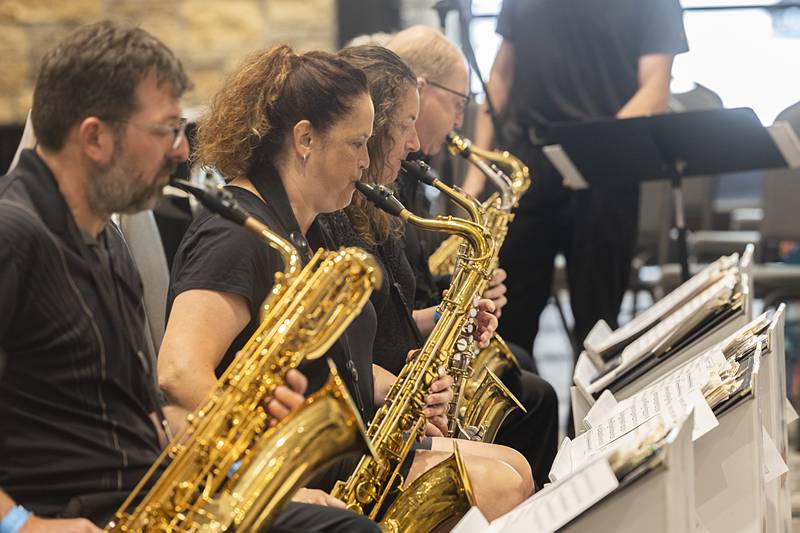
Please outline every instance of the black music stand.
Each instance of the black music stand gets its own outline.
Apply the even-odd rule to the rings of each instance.
[[[678,251],[683,281],[689,279],[688,256],[681,184],[683,178],[784,167],[789,166],[769,134],[750,108],[736,108],[660,115],[620,120],[607,119],[575,123],[559,123],[550,127],[546,136],[550,143],[560,145],[573,164],[588,183],[597,186],[632,185],[649,180],[671,180],[675,206],[675,228],[678,234]]]

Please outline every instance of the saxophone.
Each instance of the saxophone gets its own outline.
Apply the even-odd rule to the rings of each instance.
[[[450,420],[451,427],[460,425],[461,435],[472,440],[492,442],[504,419],[516,408],[526,410],[498,378],[508,371],[520,372],[519,366],[514,355],[500,336],[496,334],[492,339],[489,346],[480,351],[474,358],[467,381],[456,382],[454,401],[459,405]],[[470,142],[451,132],[448,136],[448,148],[452,155],[461,155],[479,168],[499,189],[499,193],[494,193],[480,206],[481,222],[495,241],[495,253],[492,271],[498,266],[499,252],[507,234],[509,224],[514,216],[511,211],[518,203],[519,199],[530,186],[529,170],[519,159],[507,152],[494,152],[472,147]],[[435,275],[450,275],[457,270],[462,242],[459,236],[451,236],[429,257],[429,267]],[[452,194],[464,195],[463,191],[436,187],[461,206],[463,201]]]
[[[448,151],[453,155],[458,155],[465,158],[478,168],[499,189],[499,193],[494,194],[482,205],[486,208],[492,206],[509,214],[506,226],[514,218],[510,211],[517,205],[520,198],[530,187],[531,181],[528,167],[512,154],[507,151],[496,151],[486,150],[473,146],[470,141],[451,132],[448,136]],[[443,243],[429,258],[429,268],[434,275],[452,275],[459,239],[451,237]]]
[[[348,480],[337,483],[332,493],[354,511],[376,518],[383,516],[382,525],[392,531],[428,531],[466,512],[473,503],[470,486],[456,448],[453,459],[439,465],[404,489],[399,469],[411,450],[414,441],[422,437],[426,420],[424,415],[425,399],[430,385],[448,364],[448,358],[475,308],[475,297],[488,278],[492,254],[491,238],[477,224],[451,217],[423,219],[407,211],[388,189],[359,182],[356,188],[378,207],[415,225],[434,231],[459,233],[469,242],[469,253],[464,265],[455,277],[441,306],[441,316],[423,347],[412,356],[387,394],[385,405],[378,410],[367,431],[376,452],[376,457],[364,456]],[[398,491],[400,495],[391,506],[387,506],[387,496]]]
[[[265,403],[285,380],[286,373],[306,359],[314,359],[323,355],[362,308],[374,287],[379,285],[383,274],[373,257],[358,248],[346,248],[332,253],[319,250],[302,270],[298,254],[290,244],[237,207],[230,193],[219,187],[214,193],[175,179],[173,184],[198,196],[207,207],[247,227],[280,253],[286,269],[275,274],[275,284],[262,305],[261,323],[200,407],[188,416],[186,428],[174,438],[107,525],[106,531],[213,532],[229,530],[248,531],[266,528],[289,497],[315,473],[343,455],[373,453],[359,415],[334,365],[328,360],[331,374],[326,385],[308,398],[303,406],[273,427]],[[150,481],[155,478],[162,467],[166,468],[137,506],[133,505]]]
[[[493,402],[471,409],[466,408],[464,393],[473,374],[473,362],[479,354],[473,335],[475,327],[474,316],[478,313],[474,311],[463,327],[449,360],[448,373],[454,380],[454,395],[448,410],[448,427],[450,435],[475,440],[484,440],[491,443],[504,417],[520,404],[511,392],[496,378],[488,377],[483,385],[486,400],[494,398]],[[436,188],[465,209],[472,222],[485,228],[492,214],[473,198],[457,188],[448,186],[434,176],[426,163],[403,161],[400,166],[403,172],[423,183]],[[453,235],[449,239],[456,239],[458,243],[455,265],[453,274],[458,273],[467,258],[468,245],[459,235]],[[490,413],[507,413],[489,427],[485,418]],[[486,284],[485,283],[478,288],[475,305]],[[472,417],[468,420],[463,417],[468,411]],[[494,257],[498,253],[495,246]],[[506,401],[497,401],[504,397]],[[495,269],[492,265],[490,272]]]

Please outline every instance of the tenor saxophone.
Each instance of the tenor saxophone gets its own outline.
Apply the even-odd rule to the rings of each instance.
[[[356,188],[380,208],[413,224],[429,230],[461,234],[469,244],[468,258],[452,283],[440,307],[441,315],[434,329],[421,349],[411,357],[388,392],[385,403],[377,412],[367,431],[376,452],[376,457],[363,456],[350,478],[335,485],[332,495],[344,501],[348,508],[376,519],[383,516],[382,525],[391,531],[428,531],[466,512],[473,503],[468,479],[456,452],[454,459],[436,467],[406,488],[399,470],[412,448],[414,441],[423,436],[426,418],[424,414],[425,398],[431,384],[448,365],[448,359],[475,307],[475,298],[488,277],[492,254],[492,240],[481,227],[471,222],[450,217],[423,219],[407,211],[388,189],[359,182]],[[393,505],[387,505],[387,497],[394,492],[400,492]]]
[[[453,397],[448,410],[448,426],[451,435],[471,440],[493,442],[499,427],[508,415],[516,409],[525,410],[513,393],[496,376],[502,374],[507,366],[519,372],[517,361],[503,340],[495,335],[486,349],[479,351],[472,336],[474,324],[467,324],[463,331],[450,360],[448,372],[454,378]],[[500,208],[502,201],[498,195],[493,196],[489,201],[482,205],[460,189],[444,185],[432,175],[428,166],[418,162],[403,162],[402,170],[422,182],[435,187],[460,206],[474,202],[478,207],[468,212],[475,223],[483,226],[495,240],[491,271],[496,268],[498,248],[505,236],[506,222],[513,214]],[[457,246],[453,258],[453,271],[449,273],[454,275],[460,270],[466,244],[460,236],[452,235],[442,247]],[[497,178],[502,184],[510,180]]]
[[[313,474],[344,455],[372,453],[362,421],[341,379],[329,360],[331,375],[326,385],[307,399],[304,405],[273,427],[265,403],[284,382],[286,373],[304,360],[321,357],[360,311],[374,287],[379,285],[383,274],[374,258],[358,248],[347,248],[334,252],[318,251],[304,269],[293,246],[241,210],[223,188],[213,194],[181,181],[172,183],[197,195],[208,207],[252,230],[281,255],[285,269],[275,275],[275,283],[262,308],[260,325],[198,409],[188,416],[186,427],[171,442],[116,513],[106,529],[117,532],[148,531],[167,532],[257,530],[267,527],[283,505]],[[164,471],[138,505],[134,504],[163,467]]]

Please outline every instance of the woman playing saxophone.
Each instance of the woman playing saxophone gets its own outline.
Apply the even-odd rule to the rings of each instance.
[[[361,72],[343,60],[319,51],[298,55],[284,46],[257,53],[236,72],[213,100],[209,114],[199,123],[197,161],[215,167],[230,180],[227,187],[253,215],[292,243],[304,257],[311,249],[336,247],[316,217],[346,207],[352,199],[355,184],[369,165],[367,141],[372,134],[374,109]],[[173,267],[169,299],[170,314],[159,360],[159,379],[175,414],[195,408],[215,378],[227,365],[258,322],[259,304],[270,290],[272,275],[279,266],[277,258],[258,241],[217,217],[200,215],[181,242]],[[371,354],[376,321],[374,308],[368,304],[329,352],[366,422],[370,419],[394,376],[373,366]],[[502,500],[505,506],[522,500],[520,475],[504,463],[476,456],[472,462],[484,480],[482,501]],[[322,357],[287,379],[294,387],[277,390],[273,409],[283,412],[300,402],[307,378],[309,391],[319,387],[327,374]],[[296,495],[297,500],[339,507],[342,503],[318,489],[329,490],[335,480],[345,478],[354,464],[344,461]],[[449,401],[447,377],[433,383],[430,421]],[[413,475],[447,454],[428,451],[425,459],[414,458],[408,466]],[[493,516],[507,509],[496,507]]]

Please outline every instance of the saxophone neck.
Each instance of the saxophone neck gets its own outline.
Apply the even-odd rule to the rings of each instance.
[[[288,282],[292,280],[298,276],[302,268],[300,257],[294,246],[271,230],[265,225],[250,215],[244,225],[247,229],[258,235],[266,245],[277,251],[281,257],[284,266],[283,275],[284,280]]]
[[[446,217],[426,218],[418,216],[407,209],[394,195],[392,191],[383,186],[375,186],[362,182],[356,182],[356,189],[363,194],[371,202],[379,208],[392,215],[397,216],[416,226],[430,231],[446,233],[459,235],[468,241],[472,254],[472,259],[483,260],[491,255],[492,249],[491,237],[482,227],[474,222],[450,216]]]
[[[508,210],[513,207],[515,199],[513,181],[503,171],[493,163],[499,163],[494,157],[485,157],[491,153],[473,146],[469,139],[463,138],[451,131],[447,137],[447,142],[448,150],[453,156],[458,155],[467,160],[476,167],[499,189],[501,196],[501,208]],[[487,163],[488,161],[494,164]]]
[[[263,242],[277,251],[283,260],[284,267],[283,276],[285,280],[290,281],[298,275],[301,269],[301,264],[299,255],[294,247],[287,241],[268,228],[242,208],[230,192],[220,185],[198,186],[188,181],[174,178],[171,181],[171,185],[192,195],[205,207],[211,211],[231,221],[244,227],[261,238]]]
[[[485,230],[479,225],[473,222],[450,216],[446,217],[426,218],[420,217],[406,210],[408,214],[405,218],[408,222],[414,225],[427,230],[459,235],[465,239],[469,244],[472,251],[474,259],[481,259],[492,253],[491,238]]]
[[[467,212],[469,220],[476,223],[480,223],[482,219],[481,206],[473,197],[462,190],[458,188],[449,186],[433,175],[430,168],[426,163],[419,161],[401,161],[401,170],[415,179],[419,181],[435,188],[444,194],[452,201],[461,207]]]

